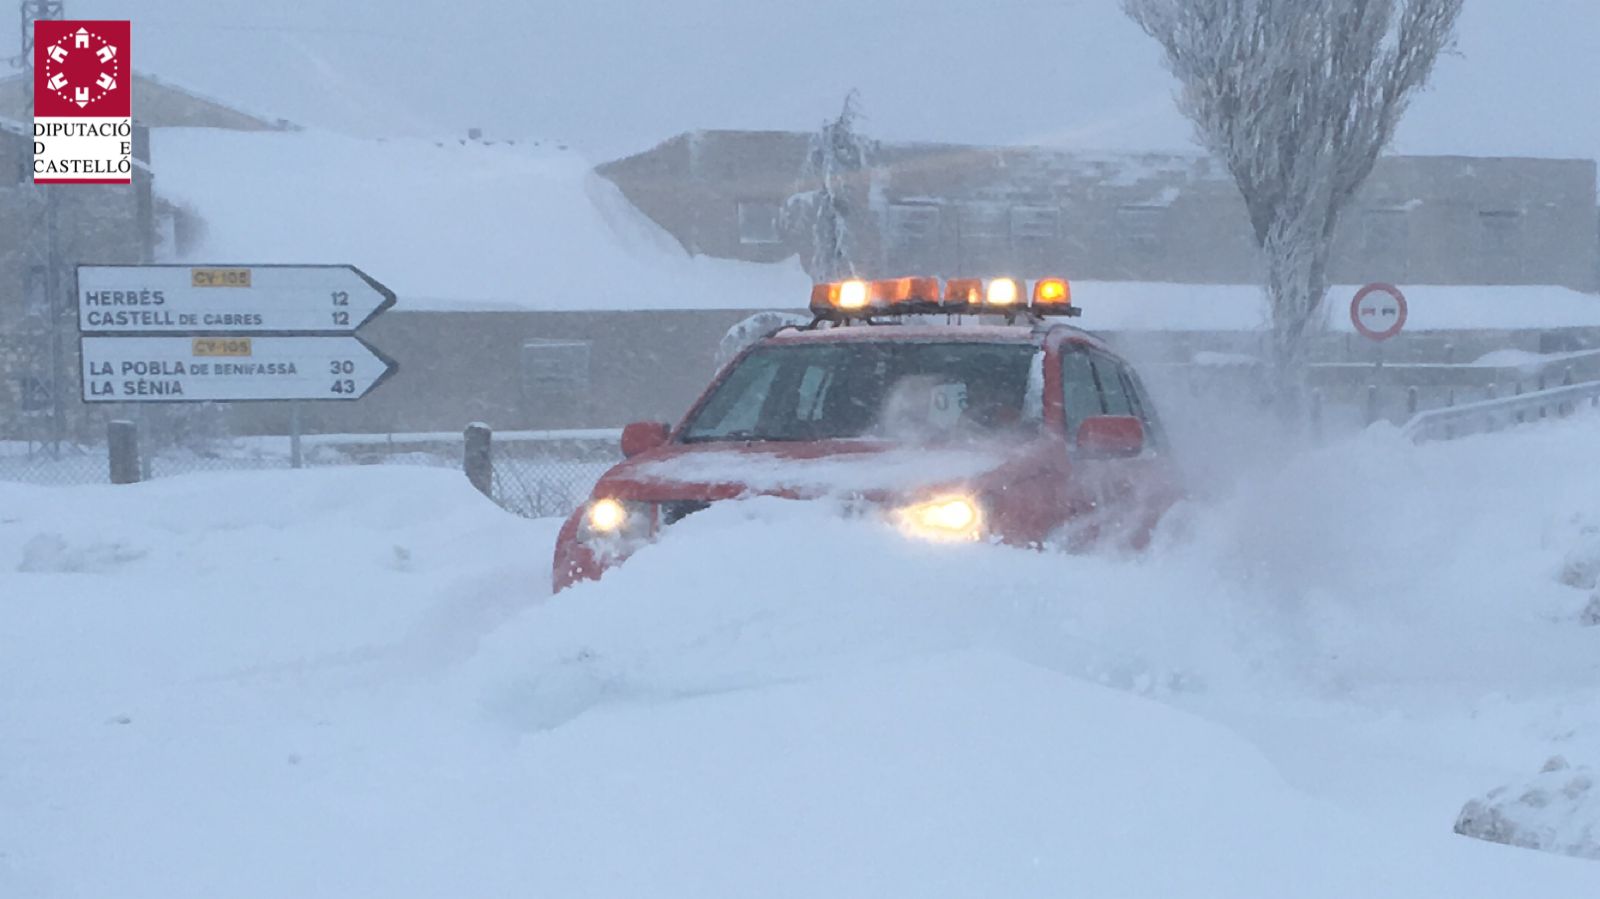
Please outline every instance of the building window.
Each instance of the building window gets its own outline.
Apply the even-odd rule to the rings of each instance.
[[[1523,245],[1523,216],[1518,210],[1494,210],[1479,212],[1479,253],[1489,275],[1514,276],[1520,273]]]
[[[740,201],[737,205],[738,231],[740,244],[776,244],[781,242],[779,227],[779,204],[765,201]]]
[[[964,203],[959,208],[959,222],[962,239],[974,239],[987,242],[1005,242],[1009,235],[1007,207],[985,203]]]
[[[1001,271],[1010,268],[1009,206],[991,203],[965,203],[958,206],[957,270],[965,272],[986,272]]]
[[[524,398],[532,402],[569,406],[586,400],[589,392],[591,345],[589,341],[561,340],[531,340],[524,343],[521,356],[522,387]]]
[[[1166,208],[1155,206],[1122,206],[1116,210],[1116,230],[1121,243],[1141,255],[1153,255],[1159,250],[1163,240]]]
[[[919,249],[931,246],[936,242],[940,219],[940,210],[938,206],[929,204],[894,204],[889,207],[888,223],[890,235],[896,248]]]
[[[1059,231],[1059,211],[1056,207],[1034,206],[1015,206],[1010,211],[1010,227],[1013,240],[1019,244],[1032,243],[1050,243],[1057,239]]]

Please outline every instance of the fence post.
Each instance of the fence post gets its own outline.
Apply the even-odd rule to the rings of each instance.
[[[301,404],[297,401],[290,401],[290,468],[298,469],[303,468]]]
[[[137,427],[134,422],[125,420],[112,420],[107,425],[110,480],[112,484],[130,484],[140,482],[140,470]]]
[[[1444,360],[1445,364],[1455,364],[1455,348],[1454,343],[1446,342],[1443,347]]]
[[[1453,408],[1456,404],[1456,390],[1453,386],[1447,389],[1445,408]],[[1454,439],[1455,435],[1455,428],[1453,423],[1447,423],[1445,429],[1446,439]]]
[[[1310,419],[1312,438],[1315,444],[1321,444],[1323,435],[1323,398],[1321,388],[1312,390],[1310,400]]]
[[[1407,392],[1407,409],[1408,419],[1414,417],[1418,413],[1419,397],[1419,389],[1415,386],[1410,386]]]
[[[493,498],[492,431],[486,424],[476,422],[467,426],[464,432],[464,470],[469,481],[473,486],[487,497]]]
[[[1522,385],[1519,378],[1515,383],[1514,395],[1520,397],[1523,392]],[[1518,424],[1524,423],[1524,413],[1519,409],[1515,415],[1515,419]]]
[[[1365,422],[1368,427],[1377,421],[1378,413],[1378,386],[1375,384],[1368,384],[1365,413]]]

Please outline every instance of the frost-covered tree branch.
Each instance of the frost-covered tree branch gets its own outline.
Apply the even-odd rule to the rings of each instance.
[[[1411,96],[1425,84],[1439,54],[1450,47],[1463,0],[1122,0],[1126,13],[1163,46],[1167,64],[1180,83],[1179,108],[1195,124],[1198,140],[1226,166],[1241,192],[1267,271],[1267,290],[1272,308],[1272,358],[1281,389],[1297,392],[1303,379],[1305,339],[1324,299],[1332,238],[1342,212],[1369,174],[1393,135]]]
[[[860,118],[859,95],[853,90],[845,98],[840,114],[835,119],[825,122],[812,138],[799,180],[803,189],[790,198],[785,209],[785,218],[791,227],[807,231],[812,254],[807,269],[816,280],[834,280],[859,274],[860,258],[859,241],[853,229],[865,206],[865,197],[857,198],[870,165],[871,143],[856,132],[856,122]]]

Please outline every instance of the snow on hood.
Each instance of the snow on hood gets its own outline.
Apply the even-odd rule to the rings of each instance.
[[[798,457],[779,450],[752,450],[741,447],[695,449],[675,456],[640,463],[627,472],[628,476],[642,480],[688,484],[741,484],[756,492],[793,491],[820,494],[843,494],[877,490],[902,490],[971,479],[990,472],[1008,460],[1007,454],[999,447],[928,448],[900,447],[880,451],[863,447],[813,458]]]

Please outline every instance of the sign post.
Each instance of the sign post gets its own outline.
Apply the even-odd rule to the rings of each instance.
[[[1398,287],[1388,283],[1376,282],[1362,287],[1353,297],[1350,308],[1351,321],[1357,332],[1377,344],[1377,350],[1373,380],[1368,387],[1366,419],[1369,425],[1377,419],[1378,383],[1383,363],[1383,343],[1401,333],[1406,321],[1408,310],[1407,301]]]

